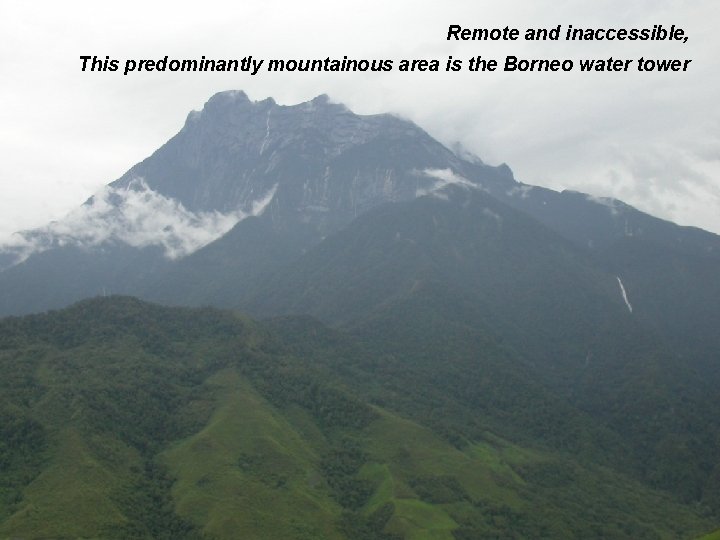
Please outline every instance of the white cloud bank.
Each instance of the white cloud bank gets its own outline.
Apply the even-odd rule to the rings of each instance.
[[[482,189],[482,187],[457,174],[450,169],[434,169],[428,168],[419,172],[419,174],[433,179],[434,183],[430,186],[425,188],[418,188],[416,191],[416,197],[420,197],[431,194],[445,199],[444,194],[437,193],[450,185],[457,185],[467,188]]]
[[[0,247],[0,252],[15,256],[15,264],[22,262],[32,255],[54,247],[73,246],[88,248],[111,242],[121,242],[137,248],[161,246],[167,259],[176,259],[186,256],[224,235],[239,222],[247,217],[261,215],[274,196],[277,185],[246,208],[223,214],[219,212],[191,212],[178,201],[150,189],[142,178],[134,179],[126,188],[105,187],[85,204],[62,219],[39,229],[18,233]]]

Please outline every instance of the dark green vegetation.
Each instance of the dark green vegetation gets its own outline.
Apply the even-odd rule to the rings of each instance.
[[[164,308],[121,296],[86,301],[60,312],[0,320],[1,416],[0,537],[401,539],[405,538],[692,538],[712,529],[718,518],[711,494],[692,499],[680,491],[657,489],[631,456],[644,434],[634,440],[566,398],[554,396],[529,368],[517,369],[518,356],[497,342],[452,320],[441,326],[422,303],[439,306],[430,291],[412,296],[399,308],[415,314],[408,324],[383,322],[384,333],[367,340],[374,319],[353,333],[329,329],[311,318],[284,318],[256,323],[232,313],[208,309]],[[693,471],[667,453],[663,458],[681,477]]]

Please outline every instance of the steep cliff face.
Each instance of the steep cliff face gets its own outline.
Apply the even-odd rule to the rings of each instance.
[[[387,114],[366,116],[354,114],[343,105],[333,103],[324,95],[307,102],[292,106],[277,105],[271,98],[258,102],[251,102],[243,92],[225,92],[213,96],[201,111],[191,113],[181,131],[150,157],[132,168],[111,186],[119,188],[130,186],[135,179],[142,178],[150,188],[181,203],[189,210],[197,212],[217,211],[224,213],[250,208],[259,197],[274,193],[268,211],[279,225],[297,222],[314,223],[322,234],[326,234],[375,206],[385,202],[411,199],[424,190],[430,189],[438,180],[426,170],[463,170],[462,160],[412,123]]]

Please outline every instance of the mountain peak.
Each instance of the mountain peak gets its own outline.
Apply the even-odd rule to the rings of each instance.
[[[329,103],[330,103],[330,97],[326,94],[324,93],[317,96],[310,101],[313,103],[319,105],[325,105]]]
[[[310,110],[323,109],[347,112],[352,113],[346,106],[340,103],[333,102],[329,95],[325,94],[321,94],[315,97],[310,100],[289,105],[279,105],[272,96],[261,100],[251,100],[245,92],[241,90],[229,90],[216,93],[206,102],[201,113],[207,110],[210,111],[221,109],[225,110],[230,109],[247,109],[249,105],[253,109],[265,110],[269,108],[280,108],[288,110],[306,111]]]
[[[307,101],[288,105],[278,104],[272,97],[252,101],[244,91],[223,91],[212,96],[201,110],[191,113],[182,131],[152,156],[134,167],[113,185],[117,187],[126,186],[136,178],[142,178],[149,188],[180,202],[191,211],[234,212],[277,187],[277,196],[287,212],[304,214],[309,207],[313,216],[304,218],[316,221],[321,212],[339,211],[343,223],[376,204],[415,197],[417,190],[430,187],[435,181],[416,174],[426,169],[461,170],[460,160],[451,152],[410,121],[388,114],[359,115],[324,93]]]
[[[307,229],[310,237],[318,239],[334,232],[374,206],[389,202],[405,201],[444,189],[448,184],[480,185],[499,173],[474,156],[471,162],[450,151],[414,123],[390,114],[358,115],[326,94],[292,105],[280,105],[271,97],[253,101],[242,89],[214,93],[200,111],[191,111],[182,130],[152,155],[135,166],[58,225],[47,226],[33,235],[23,233],[21,245],[13,252],[15,260],[24,260],[32,253],[66,245],[98,246],[115,240],[134,247],[160,246],[168,259],[182,258],[226,233],[243,218],[261,215],[267,209],[275,230]],[[89,238],[88,231],[98,232]]]
[[[208,100],[207,104],[216,103],[250,103],[250,100],[246,93],[242,90],[230,90],[226,91],[222,91],[215,94]]]

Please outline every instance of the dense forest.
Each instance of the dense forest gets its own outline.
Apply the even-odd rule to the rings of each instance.
[[[458,325],[424,321],[421,305],[414,306],[415,321],[392,325],[385,319],[383,334],[368,332],[377,319],[353,330],[331,329],[309,317],[285,317],[256,322],[230,311],[160,307],[123,296],[87,300],[59,312],[0,319],[0,430],[0,537],[397,539],[404,538],[697,538],[720,523],[716,477],[698,478],[697,463],[684,459],[691,452],[714,466],[716,439],[703,448],[685,448],[703,441],[690,431],[683,433],[660,429],[630,438],[617,418],[599,416],[578,400],[559,396],[519,368],[520,357],[489,337]],[[642,461],[641,449],[652,444],[659,437],[663,453]],[[645,399],[667,399],[662,393]]]

